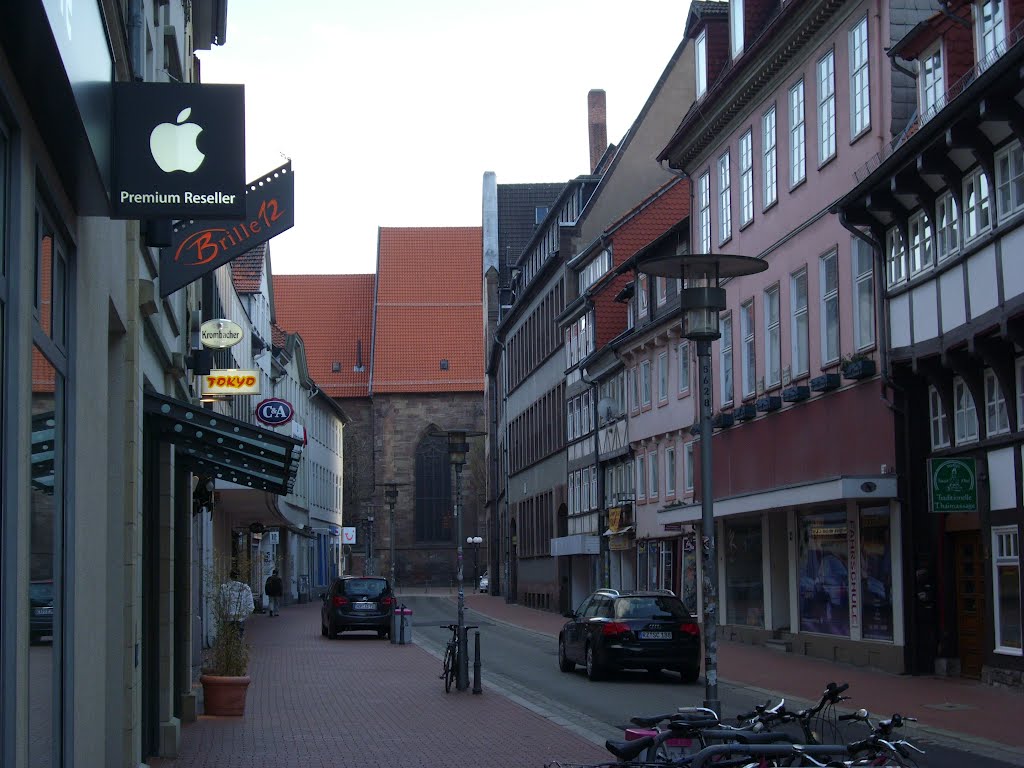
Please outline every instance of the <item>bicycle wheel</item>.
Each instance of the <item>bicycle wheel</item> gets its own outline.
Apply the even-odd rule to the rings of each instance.
[[[455,660],[455,650],[453,641],[449,641],[445,651],[443,670],[442,677],[444,680],[446,692],[450,692],[455,676],[456,671]]]

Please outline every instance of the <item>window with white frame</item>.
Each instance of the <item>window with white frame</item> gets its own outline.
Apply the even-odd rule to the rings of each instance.
[[[955,440],[958,445],[978,440],[978,425],[976,409],[974,400],[963,378],[957,377],[954,380],[954,414]]]
[[[679,394],[688,393],[690,388],[690,369],[689,346],[689,342],[683,342],[678,345],[677,353],[678,363],[678,380]]]
[[[936,205],[936,257],[940,261],[956,253],[959,249],[959,218],[956,208],[956,203],[951,193],[947,192],[938,198]]]
[[[666,497],[675,496],[676,492],[676,478],[675,451],[674,447],[667,447],[665,453],[665,493]]]
[[[744,45],[744,0],[729,0],[729,19],[731,51],[731,57],[735,59],[742,52]]]
[[[940,41],[932,52],[926,54],[919,59],[919,67],[920,75],[919,79],[921,114],[926,121],[930,116],[932,112],[939,109],[945,93],[941,45]]]
[[[575,411],[575,405],[573,400],[569,400],[567,403],[567,411],[566,432],[567,440],[570,441],[574,440],[576,436]]]
[[[839,295],[838,264],[837,251],[821,256],[820,265],[821,304],[821,360],[823,366],[838,360],[840,352],[839,345]]]
[[[984,373],[984,380],[986,404],[986,433],[989,437],[1009,432],[1009,421],[1004,396],[998,380],[992,369],[986,369]]]
[[[817,63],[817,82],[818,86],[817,99],[819,164],[823,164],[827,160],[834,156],[836,152],[836,124],[834,51],[829,50]]]
[[[648,275],[640,273],[637,278],[637,286],[636,290],[638,307],[638,316],[643,317],[647,316],[648,312]]]
[[[743,398],[756,394],[756,360],[754,310],[754,302],[752,298],[741,305],[740,312],[742,347],[741,359],[742,389]]]
[[[641,402],[642,406],[649,406],[651,403],[651,365],[649,360],[643,360],[640,365],[641,393]]]
[[[1017,405],[1018,429],[1024,429],[1024,358],[1018,358],[1016,361],[1016,391]]]
[[[696,87],[696,97],[699,98],[706,92],[708,80],[707,55],[707,35],[706,30],[700,33],[696,40],[694,49],[695,61]]]
[[[872,248],[858,237],[852,236],[851,242],[853,287],[854,291],[853,312],[854,346],[857,352],[872,347],[875,342],[875,317]]]
[[[665,304],[667,300],[667,278],[658,276],[655,280],[655,297],[657,306],[661,306]]]
[[[774,105],[762,116],[763,177],[763,208],[767,208],[777,201],[777,147],[776,124],[776,109]]]
[[[731,183],[730,154],[727,150],[718,160],[719,194],[719,222],[720,226],[719,239],[719,244],[726,242],[731,237],[732,231],[731,198]]]
[[[658,361],[658,396],[659,402],[666,402],[668,397],[668,355],[667,351],[659,354]]]
[[[988,65],[1002,52],[1006,37],[1004,0],[979,0],[978,5],[978,48],[979,64]]]
[[[612,260],[611,253],[608,249],[604,249],[589,263],[579,272],[578,279],[579,293],[582,294],[602,276],[609,271],[612,265]]]
[[[995,631],[995,652],[1022,656],[1021,575],[1020,571],[1019,530],[1016,525],[992,527],[992,554]]]
[[[964,242],[968,242],[988,230],[991,225],[990,196],[988,177],[979,167],[965,178],[963,194],[964,208],[964,215],[963,232]]]
[[[935,387],[929,386],[929,400],[931,443],[932,449],[939,449],[949,447],[950,443],[945,410],[940,396]]]
[[[646,498],[647,479],[646,476],[646,462],[643,455],[638,455],[635,461],[637,482],[636,491],[637,498],[641,499]]]
[[[1018,213],[1024,206],[1024,152],[1019,141],[1013,141],[1011,145],[998,152],[995,159],[997,215],[1001,221],[1014,214]]]
[[[805,266],[791,275],[790,282],[792,333],[791,342],[791,362],[792,374],[794,378],[807,374],[809,370],[809,332],[807,271]]]
[[[721,405],[732,404],[734,397],[733,377],[732,332],[732,321],[731,314],[726,313],[721,317],[720,322],[721,339],[720,344],[720,355]]]
[[[659,464],[657,451],[648,453],[647,460],[649,475],[648,494],[647,499],[656,499],[659,495],[660,488],[659,479]]]
[[[793,187],[804,180],[806,176],[805,119],[804,92],[804,83],[801,79],[789,90],[789,112],[790,118],[789,125],[790,147],[790,186]]]
[[[701,253],[711,253],[710,191],[710,174],[708,170],[698,178],[698,214],[700,245]]]
[[[739,139],[738,149],[740,212],[740,226],[742,227],[750,223],[753,218],[753,178],[752,155],[752,131],[748,130]]]
[[[909,251],[910,272],[912,276],[933,265],[932,237],[930,221],[923,211],[911,216],[908,223]]]
[[[850,96],[851,140],[870,128],[870,96],[868,42],[868,20],[865,14],[849,32]]]
[[[685,444],[684,455],[684,489],[688,492],[692,492],[694,488],[694,442],[692,441]]]
[[[886,232],[886,257],[888,286],[895,285],[905,280],[907,276],[906,254],[902,235],[898,228],[894,227]]]
[[[765,383],[767,387],[775,386],[781,383],[781,334],[780,297],[779,284],[767,288],[764,295],[765,333]]]
[[[636,366],[628,370],[628,382],[630,402],[630,406],[632,410],[639,410],[641,404],[640,400],[638,372]]]
[[[598,497],[597,480],[598,482],[598,470],[594,467],[590,467],[590,489],[591,509],[600,505],[600,501]]]

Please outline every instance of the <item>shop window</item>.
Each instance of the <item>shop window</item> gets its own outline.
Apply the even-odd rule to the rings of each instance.
[[[847,522],[845,509],[802,515],[799,519],[799,539],[800,545],[798,569],[799,578],[798,589],[800,631],[849,637],[849,583]]]
[[[1022,628],[1019,541],[1019,532],[1017,526],[1003,526],[992,528],[993,577],[995,605],[994,606],[996,652],[1018,655],[1022,655]]]
[[[860,546],[862,638],[867,639],[893,641],[892,568],[891,527],[889,510],[884,507],[860,510]]]
[[[725,524],[725,540],[724,544],[727,624],[764,627],[764,591],[762,536],[762,520],[757,519],[739,521],[727,520]]]

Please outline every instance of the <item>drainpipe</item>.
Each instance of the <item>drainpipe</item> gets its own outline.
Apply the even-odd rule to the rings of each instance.
[[[604,504],[604,484],[602,474],[600,470],[599,443],[600,438],[598,401],[599,395],[599,388],[597,382],[589,378],[585,370],[581,368],[581,380],[590,387],[591,392],[594,432],[594,469],[596,473],[596,484],[598,515],[599,552],[598,571],[598,578],[599,586],[609,587],[609,554],[607,538],[601,529],[605,527],[602,521],[605,517],[602,513]]]

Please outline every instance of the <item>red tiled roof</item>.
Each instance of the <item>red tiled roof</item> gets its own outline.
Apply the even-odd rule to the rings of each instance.
[[[484,362],[482,291],[482,231],[480,227],[379,228],[375,340],[372,389],[374,393],[447,392],[483,392]]]
[[[282,350],[287,342],[288,333],[275,322],[271,324],[271,333],[272,345]]]
[[[266,256],[267,243],[255,247],[239,256],[230,262],[231,274],[236,293],[243,294],[256,293],[260,291]]]
[[[369,392],[374,282],[374,274],[356,275],[274,275],[273,286],[277,323],[286,331],[299,333],[303,338],[309,374],[323,392],[334,398],[367,397]],[[354,370],[357,363],[357,350],[361,351],[362,372]],[[337,362],[339,371],[332,370]]]

